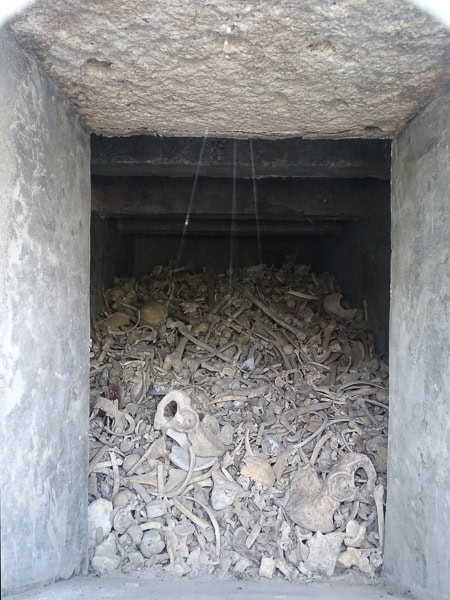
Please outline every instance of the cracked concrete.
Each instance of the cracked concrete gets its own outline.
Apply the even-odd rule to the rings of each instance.
[[[448,75],[446,63],[450,41],[447,31],[410,3],[402,0],[303,0],[284,0],[274,3],[243,3],[237,0],[212,0],[206,3],[196,0],[156,0],[150,4],[138,0],[110,0],[107,11],[102,1],[40,0],[15,19],[11,26],[21,44],[40,59],[48,72],[55,77],[93,131],[109,135],[129,135],[135,133],[201,136],[208,130],[212,135],[254,137],[387,137],[397,132],[430,98]]]

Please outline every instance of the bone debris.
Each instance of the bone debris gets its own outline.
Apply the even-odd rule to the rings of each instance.
[[[143,279],[117,279],[113,288],[104,291],[105,311],[92,327],[89,507],[89,546],[91,567],[96,573],[133,572],[145,569],[170,576],[213,575],[222,578],[280,577],[292,580],[335,575],[350,569],[374,577],[382,563],[388,415],[388,365],[375,354],[367,309],[348,306],[331,274],[317,275],[289,260],[279,269],[259,265],[238,270],[233,276],[159,266]]]

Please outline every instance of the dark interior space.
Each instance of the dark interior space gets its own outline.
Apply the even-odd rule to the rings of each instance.
[[[352,305],[363,306],[364,300],[373,326],[378,351],[386,355],[388,348],[390,256],[390,140],[242,140],[203,138],[161,138],[146,136],[111,138],[92,136],[91,312],[94,317],[102,310],[102,288],[110,286],[115,276],[140,276],[150,273],[156,265],[169,264],[223,272],[233,266],[247,266],[261,262],[278,266],[286,255],[295,256],[297,263],[308,264],[314,272],[331,272],[335,275],[346,300]]]

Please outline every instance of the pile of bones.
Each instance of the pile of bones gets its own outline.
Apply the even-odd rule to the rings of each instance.
[[[106,310],[92,326],[89,503],[88,515],[90,564],[93,571],[102,574],[119,570],[126,573],[147,569],[160,575],[195,576],[206,574],[222,578],[283,577],[290,580],[336,575],[349,569],[374,577],[382,563],[387,446],[388,402],[388,365],[376,356],[365,302],[361,308],[345,308],[333,275],[311,273],[309,267],[287,261],[280,269],[261,265],[239,269],[233,275],[160,267],[143,279],[119,279],[104,294]]]

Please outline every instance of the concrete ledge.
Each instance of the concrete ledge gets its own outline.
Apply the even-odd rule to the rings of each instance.
[[[390,140],[376,139],[326,140],[309,140],[298,138],[275,140],[253,140],[253,166],[251,161],[250,145],[248,139],[234,140],[227,138],[165,138],[147,135],[109,138],[92,134],[91,140],[92,156],[92,173],[100,175],[125,176],[159,176],[186,177],[195,175],[201,155],[201,175],[211,177],[230,177],[235,165],[238,178],[252,178],[254,169],[256,177],[355,177],[360,178],[371,177],[390,180]]]
[[[405,597],[396,595],[389,590],[380,585],[340,583],[313,583],[309,584],[289,583],[281,580],[239,581],[200,581],[196,580],[164,582],[134,577],[112,577],[106,578],[80,577],[58,583],[38,591],[32,591],[12,597],[11,600],[124,600],[181,600],[231,600],[317,600],[400,600]]]

